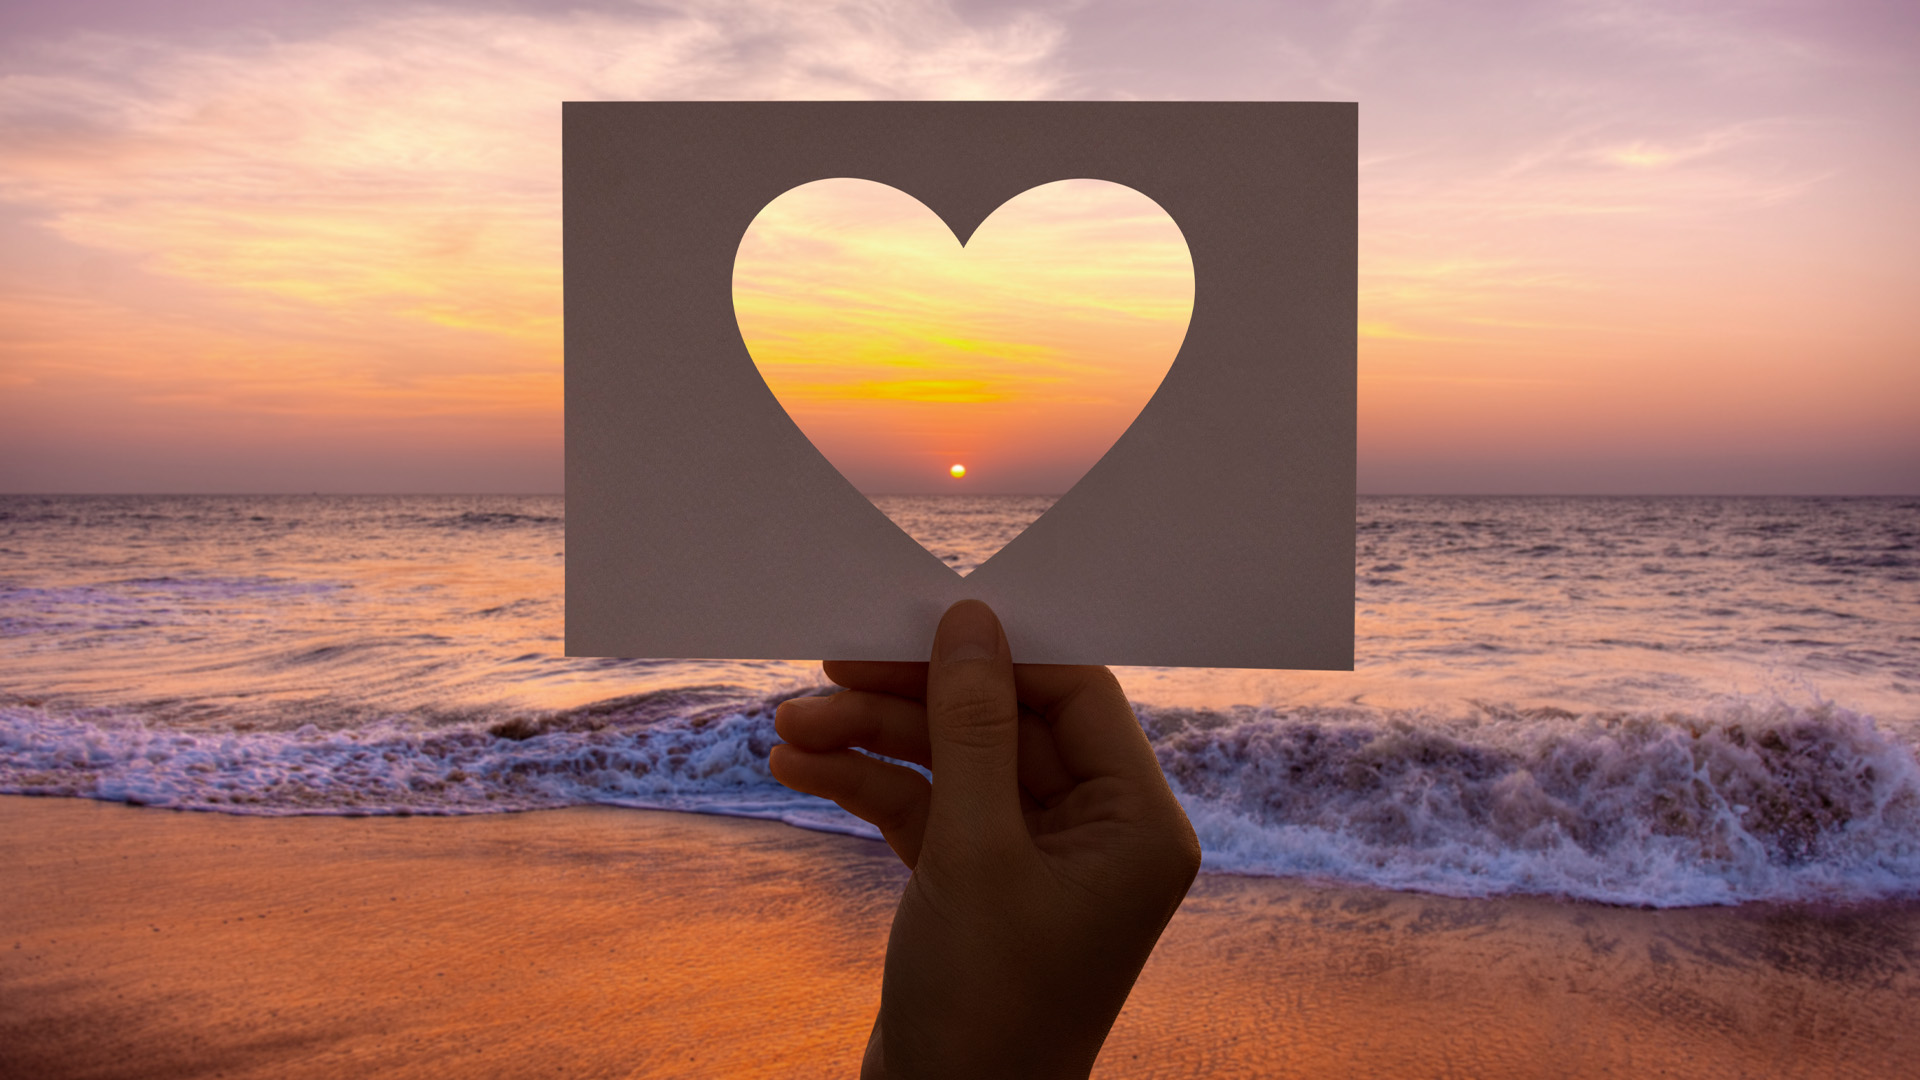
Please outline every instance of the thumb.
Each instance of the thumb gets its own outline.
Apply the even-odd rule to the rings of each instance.
[[[974,836],[1001,836],[1009,829],[1024,837],[1017,774],[1018,707],[1010,653],[1001,625],[989,606],[977,600],[962,600],[947,610],[938,628],[928,669],[926,694],[927,720],[934,780],[928,822],[929,831],[961,830]]]

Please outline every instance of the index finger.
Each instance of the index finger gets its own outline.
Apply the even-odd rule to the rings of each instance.
[[[1104,666],[1014,665],[1016,693],[1022,705],[1040,714],[1052,730],[1061,765],[1078,780],[1109,776],[1165,781],[1158,760],[1117,679]]]
[[[822,666],[825,676],[834,683],[846,689],[894,695],[920,701],[925,700],[928,664],[923,662],[846,661],[825,661]]]

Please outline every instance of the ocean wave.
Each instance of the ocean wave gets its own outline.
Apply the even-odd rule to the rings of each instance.
[[[1678,905],[1883,898],[1920,892],[1920,772],[1911,749],[1877,729],[1869,717],[1826,703],[1805,706],[1740,699],[1699,714],[1571,716],[1557,710],[1519,711],[1489,706],[1466,718],[1325,710],[1241,716],[1223,723],[1218,713],[1145,714],[1163,766],[1177,788],[1215,869],[1265,875],[1313,874],[1458,895],[1541,893],[1627,904]]]
[[[245,577],[158,577],[134,578],[94,585],[32,586],[0,581],[0,637],[52,636],[146,629],[190,623],[204,617],[206,604],[268,602],[277,600],[326,598],[350,587],[341,583],[258,575]]]
[[[1354,708],[1135,709],[1200,837],[1210,871],[1309,877],[1457,895],[1544,894],[1630,905],[1673,906],[1769,901],[1862,901],[1920,894],[1920,768],[1912,750],[1861,714],[1834,705],[1736,699],[1696,713],[1587,715],[1483,705],[1464,715]],[[871,838],[876,831],[827,802],[786,791],[766,771],[775,705],[814,686],[753,698],[725,686],[689,686],[562,711],[453,722],[402,715],[347,730],[188,732],[165,729],[129,712],[0,705],[0,792],[94,797],[145,805],[260,815],[464,814],[603,804],[768,818]]]
[[[466,529],[478,529],[535,525],[555,525],[564,524],[564,517],[557,515],[521,513],[502,511],[467,511],[457,514],[428,520],[426,524],[438,527]]]

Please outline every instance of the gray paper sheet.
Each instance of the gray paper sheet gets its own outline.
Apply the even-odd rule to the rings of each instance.
[[[961,597],[984,599],[1001,615],[1017,662],[1350,670],[1353,656],[1357,106],[1344,103],[916,102],[568,103],[563,107],[568,656],[926,660],[939,613]],[[1084,177],[1128,185],[1156,201],[1182,230],[1194,263],[1194,307],[1186,339],[1159,390],[1107,454],[1039,520],[964,579],[896,526],[814,449],[761,380],[734,319],[731,271],[740,239],[760,210],[790,187],[836,176],[881,181],[919,198],[963,241],[999,205],[1035,185]]]

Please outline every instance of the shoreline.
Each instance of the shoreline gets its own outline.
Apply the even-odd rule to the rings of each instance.
[[[0,862],[10,910],[0,950],[0,1074],[48,1077],[619,1076],[853,1076],[877,999],[888,920],[906,874],[881,843],[746,818],[595,807],[453,817],[272,817],[176,812],[82,799],[0,795]],[[1860,1077],[1898,1075],[1920,1055],[1920,902],[1650,909],[1533,897],[1461,899],[1310,881],[1204,873],[1168,930],[1109,1039],[1095,1076]]]
[[[777,826],[802,832],[880,845],[884,841],[830,825],[786,820],[770,814],[742,813],[719,809],[628,806],[615,802],[485,809],[326,809],[265,813],[222,806],[150,804],[137,797],[113,798],[61,791],[24,793],[0,791],[0,809],[9,800],[70,800],[164,813],[261,820],[399,821],[417,818],[435,821],[553,813],[577,810],[707,818]],[[1460,903],[1537,901],[1554,904],[1628,911],[1771,911],[1821,915],[1836,918],[1920,909],[1920,894],[1860,899],[1814,899],[1791,901],[1763,899],[1683,904],[1637,903],[1550,893],[1510,892],[1472,894],[1344,880],[1338,876],[1306,873],[1264,873],[1259,871],[1203,866],[1199,880],[1215,877],[1259,881],[1282,881],[1308,889],[1415,896]]]

